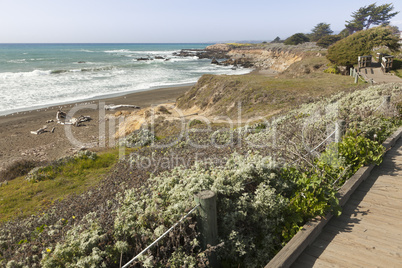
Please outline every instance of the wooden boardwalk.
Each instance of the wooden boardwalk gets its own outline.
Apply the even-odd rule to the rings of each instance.
[[[366,81],[370,81],[372,79],[374,83],[383,83],[398,82],[402,82],[402,79],[395,75],[388,73],[384,74],[379,66],[375,66],[371,67],[360,68],[360,73],[364,78]]]
[[[374,168],[371,174],[357,189],[352,195],[344,207],[342,215],[338,218],[334,217],[329,221],[315,241],[308,246],[291,267],[365,267],[402,267],[402,138],[400,138],[392,149],[385,155],[383,163],[379,166]]]

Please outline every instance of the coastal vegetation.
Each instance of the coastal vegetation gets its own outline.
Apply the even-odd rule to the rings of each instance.
[[[237,104],[241,101],[242,116],[246,118],[257,116],[273,115],[289,108],[300,104],[307,101],[313,101],[340,91],[349,89],[352,87],[360,87],[354,85],[350,78],[343,76],[332,77],[327,75],[322,72],[328,62],[324,57],[319,58],[310,58],[303,61],[288,69],[280,79],[258,75],[232,76],[223,76],[205,75],[199,79],[196,85],[187,92],[183,97],[179,98],[177,104],[180,109],[186,109],[195,106],[208,113],[233,117],[237,115],[239,109]],[[299,77],[296,79],[292,78],[296,72]],[[231,94],[228,94],[228,88],[231,88]]]
[[[38,169],[33,173],[45,175],[44,179],[32,180],[30,175],[17,178],[0,188],[0,193],[23,193],[41,186],[41,191],[31,194],[32,202],[37,208],[26,208],[19,202],[24,213],[17,219],[11,219],[11,214],[1,226],[0,245],[1,250],[0,263],[12,267],[55,267],[86,266],[109,267],[124,264],[158,237],[194,206],[193,194],[204,189],[211,189],[218,194],[218,212],[219,246],[205,251],[200,247],[195,215],[191,215],[168,236],[135,263],[144,267],[165,266],[207,266],[207,258],[211,249],[218,252],[219,260],[224,267],[237,266],[258,267],[264,265],[311,217],[340,212],[336,197],[337,189],[362,165],[381,162],[382,149],[381,142],[401,124],[401,84],[368,87],[354,87],[354,92],[344,91],[353,84],[344,80],[345,86],[335,90],[341,78],[352,78],[320,73],[303,74],[325,81],[325,76],[334,80],[333,90],[328,80],[315,94],[314,85],[303,84],[303,76],[291,84],[283,74],[284,86],[295,87],[293,94],[299,94],[300,101],[287,103],[288,107],[273,117],[268,115],[266,120],[251,124],[243,124],[233,129],[227,125],[217,124],[207,129],[203,121],[194,121],[188,137],[168,147],[156,146],[169,143],[173,137],[157,138],[144,129],[133,133],[122,145],[130,145],[124,159],[117,160],[118,148],[103,154],[84,153]],[[348,130],[342,141],[317,147],[329,135],[338,119],[345,120]],[[230,87],[234,93],[242,83],[246,84],[257,76],[228,77],[227,83],[238,82]],[[383,107],[383,95],[391,95],[391,107]],[[207,76],[203,78],[215,84],[218,78]],[[207,95],[213,95],[220,87],[215,85]],[[41,213],[27,216],[43,205]],[[269,80],[260,80],[256,85],[267,85]],[[41,197],[48,199],[48,204],[40,204]],[[271,77],[271,82],[278,86],[278,79]],[[250,94],[242,94],[246,104]],[[147,137],[143,143],[139,142],[138,137]],[[255,113],[262,115],[263,106]],[[208,85],[201,78],[200,85]],[[54,192],[54,196],[46,196],[50,192]],[[80,187],[71,187],[80,182]],[[272,103],[266,103],[267,110]],[[31,202],[21,198],[21,202]],[[195,144],[204,146],[198,149]]]
[[[374,3],[360,8],[351,14],[352,20],[346,21],[345,28],[338,34],[332,35],[333,32],[330,28],[330,24],[322,22],[317,24],[312,30],[311,33],[303,34],[305,33],[297,33],[286,39],[284,43],[288,45],[295,45],[310,41],[317,42],[317,45],[326,48],[340,40],[363,30],[368,30],[374,25],[383,27],[388,26],[394,36],[392,38],[399,38],[399,28],[394,26],[389,26],[391,19],[400,12],[391,12],[395,9],[392,3],[385,4],[377,6],[378,4]],[[387,41],[385,40],[383,45],[387,46]],[[365,42],[368,40],[361,40],[358,42]],[[365,52],[363,47],[361,52]]]
[[[374,47],[386,47],[392,52],[398,51],[400,46],[399,41],[399,36],[395,35],[389,27],[376,27],[364,31],[360,31],[349,36],[339,41],[330,47],[329,46],[327,57],[330,61],[338,65],[347,66],[352,66],[355,64],[357,64],[358,56],[366,55],[370,55]]]
[[[32,215],[39,211],[44,210],[51,206],[55,200],[62,200],[66,197],[72,194],[79,194],[98,184],[116,162],[119,154],[118,150],[111,150],[106,153],[98,154],[86,151],[81,152],[73,157],[66,157],[50,163],[38,166],[38,163],[24,162],[24,167],[28,165],[32,168],[23,172],[23,176],[9,180],[0,189],[1,194],[0,205],[0,221],[3,222],[18,217],[24,217]]]
[[[311,41],[310,40],[308,36],[302,33],[297,33],[287,38],[284,42],[284,44],[289,45],[296,45],[301,44],[307,42]]]
[[[390,20],[400,12],[392,12],[394,8],[392,3],[385,4],[377,6],[376,3],[375,3],[359,8],[357,11],[353,12],[351,16],[353,19],[345,22],[348,24],[344,25],[351,35],[354,32],[360,31],[364,29],[367,30],[373,25],[381,25],[385,26],[389,24]]]
[[[310,41],[315,42],[316,42],[323,38],[324,37],[331,35],[333,32],[330,28],[330,24],[323,23],[319,23],[313,28],[311,33],[309,36]]]

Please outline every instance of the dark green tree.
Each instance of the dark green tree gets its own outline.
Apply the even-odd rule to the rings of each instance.
[[[321,39],[323,37],[332,34],[333,32],[330,28],[330,24],[323,23],[319,23],[312,29],[312,33],[309,35],[310,39],[310,41],[315,42]]]
[[[342,39],[341,36],[337,35],[328,35],[323,37],[319,40],[318,40],[316,44],[321,47],[326,48],[327,48],[331,45]]]
[[[272,43],[281,43],[282,42],[279,36],[278,36],[272,41],[270,42]]]
[[[353,12],[351,16],[354,19],[347,21],[345,27],[349,30],[350,34],[365,29],[369,29],[373,25],[388,25],[391,18],[398,14],[400,12],[391,12],[394,8],[393,3],[385,4],[378,6],[374,2],[373,4],[359,8],[357,11]]]
[[[297,33],[293,35],[285,40],[284,43],[286,45],[297,45],[302,43],[309,42],[310,40],[305,34],[301,33]]]
[[[344,29],[337,35],[341,37],[341,39],[342,39],[350,35],[350,33],[348,29],[346,28]]]
[[[352,66],[358,62],[358,56],[369,55],[372,53],[372,48],[380,46],[384,46],[388,47],[391,51],[395,51],[399,50],[400,46],[399,42],[399,36],[394,34],[390,26],[381,26],[373,28],[364,31],[360,31],[353,34],[337,42],[333,45],[329,47],[327,57],[331,62],[337,65],[344,66]]]

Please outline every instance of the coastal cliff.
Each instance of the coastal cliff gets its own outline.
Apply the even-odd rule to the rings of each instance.
[[[328,77],[322,72],[327,66],[328,61],[323,54],[323,49],[316,47],[313,43],[296,46],[286,46],[282,44],[262,44],[244,47],[227,44],[219,44],[208,46],[203,56],[213,57],[213,63],[223,65],[242,66],[259,70],[250,74],[237,76],[231,75],[203,75],[193,87],[177,100],[177,107],[184,110],[195,111],[202,115],[236,116],[238,112],[238,103],[242,105],[242,115],[248,117],[274,114],[289,106],[296,105],[302,102],[312,101],[316,95],[324,95],[338,90],[329,85],[325,93],[321,92],[323,84],[331,84],[332,76]],[[219,61],[213,55],[222,55],[224,52],[226,59]],[[349,84],[347,80],[341,79],[339,87],[343,87]],[[305,93],[299,95],[300,91]]]
[[[270,70],[281,73],[288,69],[293,64],[302,60],[303,58],[311,56],[312,53],[319,54],[322,48],[318,47],[313,43],[307,43],[297,46],[289,46],[282,44],[260,44],[253,46],[243,46],[239,44],[217,44],[206,47],[206,51],[202,56],[214,59],[213,63],[218,64],[225,65],[242,66],[248,68],[254,68],[262,70]],[[225,56],[226,60],[219,62],[215,59],[221,59],[223,53]]]

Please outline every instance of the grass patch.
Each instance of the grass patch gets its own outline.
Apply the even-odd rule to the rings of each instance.
[[[119,149],[115,149],[99,154],[94,160],[87,157],[73,158],[59,165],[54,164],[43,168],[43,172],[47,175],[46,180],[28,182],[23,175],[15,179],[0,187],[0,222],[10,220],[18,216],[26,216],[37,213],[46,208],[56,200],[61,200],[70,195],[75,194],[79,194],[86,191],[90,188],[97,185],[117,161],[119,156]]]
[[[402,60],[400,59],[394,59],[393,64],[393,70],[391,72],[395,74],[397,76],[401,78],[402,78]]]
[[[289,74],[281,76],[278,78],[252,74],[248,75],[231,76],[219,75],[204,75],[193,88],[177,100],[179,109],[188,109],[195,105],[211,114],[228,116],[234,119],[238,114],[238,103],[241,102],[242,116],[247,117],[270,115],[279,111],[288,110],[301,104],[311,102],[338,92],[354,89],[362,86],[356,85],[350,76],[345,76],[316,72],[293,78]]]
[[[232,48],[245,47],[250,47],[254,45],[250,43],[228,43],[226,44],[232,47]]]

